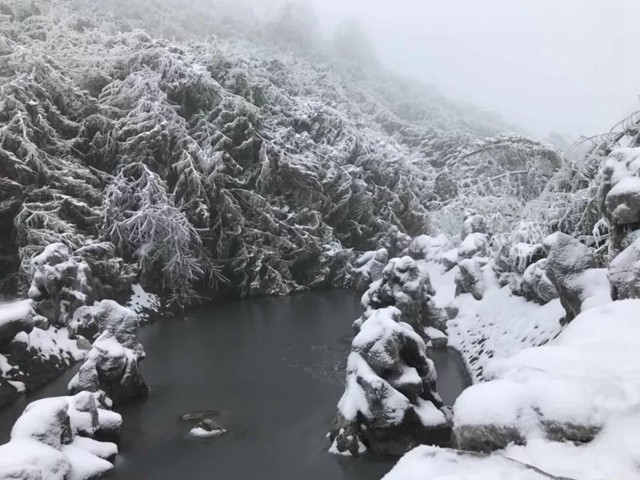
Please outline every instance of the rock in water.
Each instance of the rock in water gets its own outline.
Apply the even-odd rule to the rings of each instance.
[[[85,361],[69,384],[70,394],[85,390],[91,392],[104,392],[113,402],[115,406],[147,394],[149,390],[139,370],[139,362],[142,358],[133,350],[122,345],[112,333],[105,331],[94,343]]]
[[[195,427],[190,430],[190,435],[194,437],[203,438],[207,438],[219,436],[226,433],[228,431],[212,419],[208,418],[199,422]]]
[[[410,324],[416,332],[422,332],[423,325],[430,320],[444,318],[444,313],[433,311],[436,307],[430,300],[435,293],[430,281],[428,273],[421,270],[411,256],[391,259],[384,269],[380,280],[373,282],[362,298],[363,305],[366,309],[371,310],[394,306],[402,313],[402,321]],[[364,320],[364,316],[353,324],[356,331]],[[438,328],[443,325],[433,325]]]
[[[69,326],[76,333],[81,332],[93,339],[95,332],[103,331],[93,344],[85,361],[69,385],[69,390],[73,393],[84,390],[92,392],[104,392],[117,405],[148,393],[148,388],[140,372],[139,364],[145,356],[144,350],[137,338],[140,323],[138,317],[133,311],[111,300],[105,300],[91,307],[80,307]]]
[[[347,367],[346,389],[338,405],[338,411],[330,437],[332,441],[331,452],[357,454],[365,447],[379,454],[399,455],[422,443],[443,445],[448,443],[451,429],[442,408],[442,401],[435,389],[436,375],[433,363],[427,356],[425,343],[410,325],[401,321],[402,313],[398,308],[388,307],[369,311],[353,341]]]

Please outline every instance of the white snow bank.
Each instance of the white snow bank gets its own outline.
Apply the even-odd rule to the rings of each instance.
[[[114,424],[117,418],[121,424],[121,417],[116,413],[103,410],[97,407],[95,396],[87,392],[82,392],[74,396],[47,398],[35,401],[29,404],[13,426],[10,443],[0,446],[0,478],[26,478],[54,480],[82,480],[90,478],[101,478],[107,472],[113,469],[113,465],[107,460],[117,455],[117,447],[114,443],[96,441],[79,435],[92,435],[99,429],[115,432],[120,424]]]
[[[471,294],[460,295],[451,303],[460,310],[456,318],[448,322],[449,345],[458,350],[465,361],[474,381],[482,380],[485,367],[493,359],[506,358],[528,347],[543,345],[555,337],[562,330],[559,321],[565,313],[558,299],[556,299],[542,306],[513,295],[509,286],[501,287],[494,284],[486,290],[481,300],[475,300]]]
[[[436,293],[432,298],[436,306],[441,307],[445,307],[451,303],[455,296],[455,278],[458,271],[457,266],[447,272],[441,263],[430,261],[416,261],[417,264],[421,271],[426,272]]]
[[[21,332],[16,335],[14,340],[23,343],[36,350],[40,356],[47,358],[52,356],[66,358],[70,357],[74,361],[82,360],[86,356],[86,351],[79,348],[76,340],[69,338],[69,331],[65,328],[62,329],[51,326],[45,330],[36,327],[29,333]]]
[[[549,477],[544,475],[517,462],[498,455],[487,456],[479,454],[471,454],[460,452],[454,450],[428,446],[420,446],[403,456],[396,466],[385,476],[384,480],[536,480],[549,480]]]
[[[145,291],[140,284],[132,284],[132,293],[126,305],[126,307],[132,310],[144,320],[148,319],[150,311],[154,313],[159,311],[161,304],[159,296]]]
[[[469,425],[492,424],[514,426],[526,436],[539,436],[542,422],[569,423],[580,426],[599,427],[604,425],[612,418],[640,409],[640,304],[640,300],[625,300],[610,303],[585,311],[573,320],[552,344],[541,347],[525,349],[512,357],[495,360],[485,367],[485,376],[494,380],[470,387],[461,394],[454,406],[454,425]]]

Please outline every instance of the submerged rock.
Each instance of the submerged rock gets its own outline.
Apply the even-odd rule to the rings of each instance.
[[[190,430],[190,435],[194,437],[203,438],[207,438],[219,436],[226,433],[228,431],[212,419],[208,418],[199,422],[195,427]]]

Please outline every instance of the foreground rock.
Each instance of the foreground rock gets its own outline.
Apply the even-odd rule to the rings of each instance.
[[[118,414],[99,407],[94,396],[86,391],[71,397],[56,397],[36,401],[29,404],[12,429],[10,442],[0,447],[0,478],[23,480],[43,479],[52,480],[90,480],[102,478],[113,469],[112,461],[118,451],[117,447],[114,443],[97,440],[107,436],[112,438],[119,433],[122,419]]]
[[[640,405],[640,384],[635,380],[640,362],[640,300],[627,300],[610,303],[586,310],[564,329],[552,345],[526,349],[510,358],[496,360],[485,368],[485,375],[490,381],[471,386],[461,394],[454,406],[454,435],[458,448],[486,452],[505,448],[510,444],[525,444],[532,438],[545,438],[550,441],[583,443],[592,441],[609,421],[628,411],[631,405]]]
[[[448,444],[451,430],[442,408],[442,402],[435,389],[436,374],[433,362],[427,357],[425,343],[410,325],[401,321],[402,312],[394,306],[366,312],[366,318],[352,344],[352,351],[348,359],[346,388],[338,406],[338,413],[329,437],[332,441],[331,451],[335,453],[356,454],[368,449],[379,454],[399,455],[420,444]]]

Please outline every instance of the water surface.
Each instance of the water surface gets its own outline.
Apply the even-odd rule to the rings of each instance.
[[[351,322],[360,314],[359,295],[344,291],[319,291],[289,297],[252,299],[209,306],[180,320],[167,320],[145,327],[139,336],[148,354],[143,366],[144,375],[151,388],[149,399],[119,408],[124,418],[123,435],[114,478],[132,480],[220,479],[229,480],[271,480],[294,479],[317,480],[377,480],[390,470],[396,460],[365,455],[355,459],[327,454],[328,441],[324,436],[329,429],[343,388],[345,365],[352,337]],[[451,403],[466,384],[465,370],[455,351],[431,352],[439,374],[439,389],[446,403]],[[180,419],[181,414],[201,410],[219,410],[218,421],[230,431],[227,435],[207,440],[192,439],[188,435],[191,424]],[[65,377],[46,389],[49,395],[64,394]],[[0,419],[8,423],[7,414],[3,413]]]

